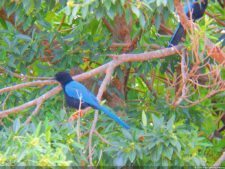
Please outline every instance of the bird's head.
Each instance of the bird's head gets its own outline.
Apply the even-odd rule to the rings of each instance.
[[[65,85],[70,82],[73,81],[73,80],[69,73],[67,72],[58,72],[55,76],[55,80],[56,80],[62,84],[60,85]]]

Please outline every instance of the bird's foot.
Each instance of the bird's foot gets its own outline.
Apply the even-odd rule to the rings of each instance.
[[[69,121],[73,121],[78,119],[80,115],[81,118],[85,113],[81,110],[79,110],[75,112],[70,116]]]

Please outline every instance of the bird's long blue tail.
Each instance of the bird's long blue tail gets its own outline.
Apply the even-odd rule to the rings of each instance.
[[[110,111],[110,110],[103,106],[99,106],[98,109],[102,111],[111,118],[118,123],[118,124],[127,129],[130,129],[129,125],[128,125],[123,121],[116,115]]]
[[[167,47],[171,47],[177,45],[181,40],[183,36],[184,38],[184,29],[182,25],[180,24],[179,24],[176,30],[171,39],[169,43],[169,46]]]

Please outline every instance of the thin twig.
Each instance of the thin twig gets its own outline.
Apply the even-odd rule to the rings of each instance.
[[[109,145],[114,146],[116,145],[113,145],[107,140],[103,137],[95,130],[94,132],[102,141],[103,142]]]
[[[0,65],[0,70],[2,70],[7,73],[17,78],[24,79],[29,79],[44,80],[48,80],[52,78],[53,77],[36,77],[20,74],[16,73],[9,70],[1,66]]]
[[[77,127],[77,140],[79,144],[80,142],[80,134],[81,136],[80,129],[80,125],[81,113],[79,112],[83,111],[81,109],[82,101],[82,97],[80,97],[79,107],[78,114]]]
[[[183,106],[179,105],[178,107],[183,108],[188,108],[198,104],[201,102],[202,102],[207,99],[217,94],[217,93],[224,92],[225,90],[225,88],[221,88],[223,89],[215,90],[214,90],[210,92],[204,97],[196,101],[191,104]]]
[[[88,147],[89,153],[88,157],[90,165],[91,166],[93,166],[93,163],[92,152],[93,154],[92,149],[92,140],[93,132],[95,131],[95,127],[98,119],[98,110],[96,110],[94,115],[94,119],[92,123],[92,124],[89,134],[88,143]]]
[[[4,100],[2,104],[2,110],[5,110],[5,106],[8,99],[12,93],[13,92],[9,92]]]
[[[98,167],[99,163],[101,160],[103,152],[101,148],[98,161],[96,165],[96,167]]]
[[[155,90],[154,91],[153,87],[152,83],[153,84],[151,81],[147,80],[146,76],[144,74],[140,74],[140,77],[142,80],[146,85],[150,92],[153,93],[154,96],[157,100],[157,94]]]
[[[186,96],[187,92],[186,84],[188,80],[188,76],[186,71],[186,67],[187,68],[185,59],[186,57],[186,51],[184,48],[181,56],[181,72],[182,82],[180,86],[180,88],[178,91],[177,93],[179,93],[180,89],[181,89],[181,96],[178,95],[180,94],[176,95],[180,97],[177,97],[179,98],[174,100],[176,100],[173,105],[174,107],[175,105],[175,107],[181,103]]]
[[[106,69],[106,75],[100,87],[97,95],[97,99],[100,100],[101,100],[101,98],[103,94],[106,89],[106,87],[110,81],[111,77],[112,76],[115,65],[111,65],[111,67],[108,67],[107,71]],[[89,135],[88,142],[89,154],[89,158],[88,156],[89,160],[90,166],[93,166],[92,153],[92,137],[95,130],[96,125],[98,118],[98,112],[96,109],[94,116],[94,120],[93,120]]]
[[[65,14],[64,14],[59,26],[57,30],[58,31],[60,31],[65,20],[66,16]]]
[[[27,119],[24,123],[24,125],[28,125],[26,124],[30,123],[31,120],[33,116],[35,116],[39,111],[43,102],[43,100],[39,99],[41,100],[37,101],[37,103],[36,107],[32,113]]]
[[[205,12],[206,14],[214,19],[215,19],[216,22],[225,27],[225,23],[219,19],[214,15],[206,11]]]

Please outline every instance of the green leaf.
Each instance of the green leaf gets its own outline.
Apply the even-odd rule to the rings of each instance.
[[[3,20],[0,16],[0,22],[4,29],[7,29],[8,28],[6,23],[5,20]]]
[[[130,140],[132,140],[132,135],[130,134],[131,133],[127,131],[129,130],[123,129],[122,128],[122,132],[125,137],[126,138]]]
[[[77,15],[78,10],[79,12],[79,6],[76,5],[76,7],[75,5],[72,11],[72,16],[75,18]]]
[[[175,140],[172,140],[170,143],[175,147],[177,148],[178,153],[180,153],[181,149],[181,143],[180,145],[179,141]]]
[[[29,41],[33,40],[27,35],[22,34],[18,34],[14,37],[28,41]]]
[[[120,0],[121,5],[124,6],[124,5],[126,1],[124,0]]]
[[[132,164],[134,162],[136,155],[136,151],[133,151],[129,153],[129,158]]]
[[[116,7],[114,7],[110,8],[107,12],[107,15],[111,18],[109,19],[113,19],[116,13],[115,8]]]
[[[54,8],[56,1],[54,0],[46,0],[47,3],[46,3],[48,7],[48,10],[52,10]]]
[[[89,6],[85,6],[81,9],[82,17],[85,18],[86,18],[88,12]]]
[[[42,124],[42,122],[39,122],[39,123],[35,131],[35,136],[38,137],[39,136]]]
[[[139,18],[141,12],[140,11],[137,7],[132,5],[131,8],[132,12]]]
[[[13,131],[16,133],[19,129],[21,125],[20,124],[20,119],[18,118],[16,118],[13,123]]]
[[[16,66],[14,62],[15,62],[15,60],[13,56],[10,56],[10,61],[9,59],[8,65],[9,67],[16,68]]]
[[[49,125],[45,131],[45,134],[46,140],[49,144],[51,141],[51,127]]]
[[[166,158],[162,158],[162,167],[163,167],[167,168],[169,164],[169,162]]]
[[[1,0],[0,3],[0,8],[5,4],[6,0]]]
[[[84,146],[83,145],[78,143],[74,141],[72,144],[74,148],[84,149]]]
[[[39,25],[40,24],[43,28],[47,29],[51,29],[51,24],[46,21],[42,19],[37,21]]]
[[[116,166],[123,166],[127,163],[126,162],[123,157],[123,155],[121,152],[119,156],[118,154],[114,160],[113,159],[113,164]]]
[[[71,13],[71,8],[67,6],[64,8],[64,10],[66,15],[69,16]]]
[[[154,147],[155,147],[157,143],[155,142],[149,142],[148,146],[147,144],[148,150],[150,150]]]
[[[159,118],[153,114],[152,115],[153,125],[154,129],[160,129],[163,124],[164,118],[163,117]]]
[[[41,1],[39,0],[34,0],[35,8],[37,10],[39,10],[41,7]]]
[[[147,117],[145,111],[142,111],[142,122],[144,127],[148,126],[147,125]]]
[[[34,9],[34,5],[35,5],[33,0],[29,0],[31,1],[23,1],[23,5],[25,10],[28,15],[32,13]]]
[[[116,2],[116,0],[111,0],[114,5]],[[107,1],[108,0],[106,0],[106,1]]]
[[[160,14],[156,15],[155,20],[155,25],[157,30],[159,30],[161,19],[160,20],[160,15],[158,15]]]
[[[111,1],[110,0],[106,0],[104,3],[104,7],[105,6],[107,10],[109,10],[111,6]]]
[[[163,150],[163,154],[170,160],[172,159],[173,152],[173,148],[171,147],[167,147]]]
[[[169,120],[167,123],[167,129],[170,131],[174,130],[173,129],[173,125],[175,120],[175,116],[173,115]]]
[[[167,6],[167,0],[163,0],[162,2],[164,6]]]
[[[151,159],[154,163],[155,162],[159,161],[162,153],[163,147],[164,146],[160,145],[156,147],[155,147],[152,152],[151,155]]]
[[[142,12],[140,14],[139,21],[142,28],[143,30],[146,24],[146,21],[144,16]]]
[[[27,17],[25,20],[24,24],[23,22],[23,30],[25,31],[29,28],[32,23],[32,17]]]
[[[96,14],[96,16],[97,20],[101,19],[104,14],[102,9],[101,11],[101,8],[98,8]]]
[[[125,18],[127,23],[129,23],[131,19],[132,18],[131,13],[129,9],[126,9],[125,12]]]
[[[163,6],[166,0],[156,0],[156,3],[157,7],[160,7],[162,4]]]
[[[7,17],[9,17],[12,13],[16,11],[17,6],[16,3],[11,3],[6,9],[5,7],[6,14],[7,12]]]
[[[21,162],[22,158],[23,160],[27,154],[27,151],[26,150],[22,150],[24,151],[20,151],[22,152],[20,153],[18,158],[17,161],[17,162]]]
[[[168,7],[171,12],[174,12],[174,1],[169,0],[168,3]]]

